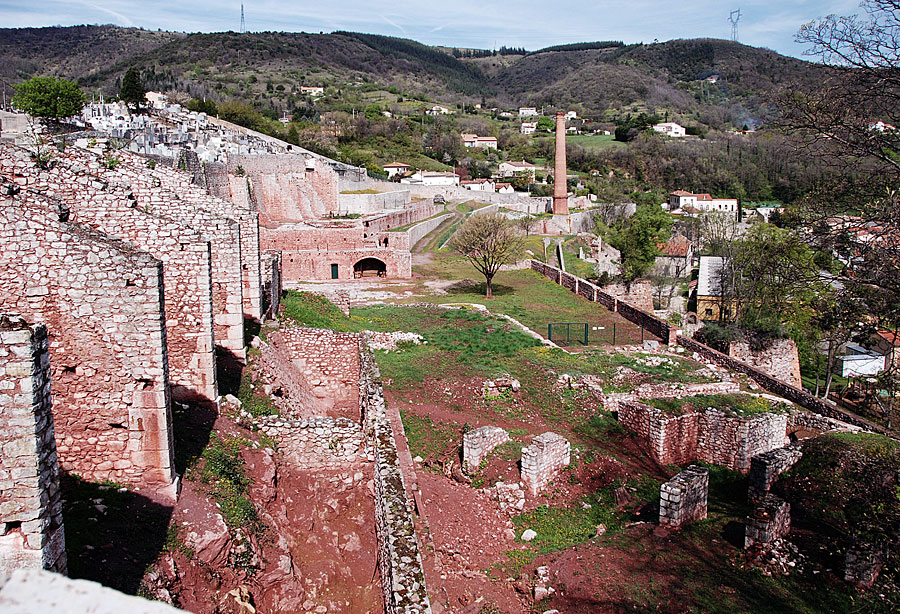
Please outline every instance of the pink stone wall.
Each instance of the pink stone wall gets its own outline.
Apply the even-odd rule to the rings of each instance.
[[[26,319],[45,323],[49,329],[56,441],[60,467],[94,481],[106,479],[135,484],[169,484],[173,478],[169,376],[163,309],[163,263],[129,245],[72,222],[61,222],[53,209],[58,204],[42,196],[23,191],[14,197],[0,197],[0,300],[8,310],[23,314]]]
[[[770,347],[759,351],[753,351],[747,342],[731,343],[729,350],[729,356],[742,361],[792,386],[801,387],[801,382],[798,347],[792,339],[779,339],[773,341]]]

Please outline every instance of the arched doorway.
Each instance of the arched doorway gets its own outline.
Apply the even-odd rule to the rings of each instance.
[[[386,277],[386,264],[381,260],[374,258],[364,258],[354,265],[354,278],[373,277]]]

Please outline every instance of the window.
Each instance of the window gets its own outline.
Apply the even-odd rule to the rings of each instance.
[[[339,277],[339,265],[335,263],[331,263],[331,279],[338,279]]]
[[[707,308],[705,311],[705,315],[708,316],[712,316],[713,314],[713,312],[711,308]]]

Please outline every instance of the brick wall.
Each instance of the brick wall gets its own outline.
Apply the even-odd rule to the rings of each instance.
[[[756,351],[752,350],[748,342],[732,342],[729,347],[729,356],[742,361],[764,372],[777,379],[796,387],[801,387],[801,380],[798,349],[796,343],[790,339],[778,339],[772,341],[771,345],[762,350]]]
[[[556,478],[560,471],[570,463],[570,444],[566,439],[556,433],[546,432],[534,438],[531,444],[522,449],[521,466],[521,474],[522,480],[532,495],[536,495],[552,481]]]
[[[22,314],[27,320],[44,322],[50,331],[56,441],[60,467],[92,480],[110,479],[126,483],[170,483],[173,478],[170,407],[166,336],[164,324],[162,263],[132,246],[70,222],[60,222],[58,213],[52,214],[53,201],[30,193],[24,202],[21,195],[0,198],[0,298],[6,308]]]
[[[278,442],[278,449],[291,464],[292,468],[315,473],[345,472],[355,467],[362,471],[367,460],[364,435],[359,422],[344,418],[315,417],[311,418],[289,418],[282,416],[269,416],[257,420],[261,431]]]
[[[672,528],[679,528],[707,517],[707,508],[709,481],[709,470],[699,466],[691,465],[660,487],[660,504],[659,521],[660,525]]]
[[[282,257],[281,252],[276,250],[269,250],[263,253],[261,262],[263,295],[262,314],[262,320],[274,319],[277,315],[283,290],[282,281],[281,265]]]
[[[44,324],[29,326],[20,316],[0,313],[0,457],[0,575],[8,574],[17,568],[45,569],[65,574],[67,569],[59,476],[51,402],[50,385],[49,339]]]
[[[32,190],[51,195],[70,212],[72,220],[116,238],[124,240],[149,253],[163,262],[165,279],[165,304],[168,356],[173,396],[182,399],[213,399],[217,398],[216,361],[214,341],[210,244],[197,232],[181,224],[142,210],[138,207],[131,190],[125,186],[111,183],[63,164],[56,164],[51,171],[43,171],[34,166],[26,150],[4,147],[0,152],[0,173],[26,189],[21,194],[30,194]]]
[[[489,426],[484,426],[465,433],[463,437],[463,465],[465,470],[470,473],[479,469],[481,461],[496,447],[510,440],[507,431],[499,427]]]

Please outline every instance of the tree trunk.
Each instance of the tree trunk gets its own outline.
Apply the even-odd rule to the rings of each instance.
[[[486,293],[485,297],[488,298],[492,298],[492,277],[494,276],[490,276],[486,275]]]
[[[833,376],[834,347],[832,342],[829,342],[829,346],[826,364],[826,383],[823,398],[827,400],[832,382]]]

